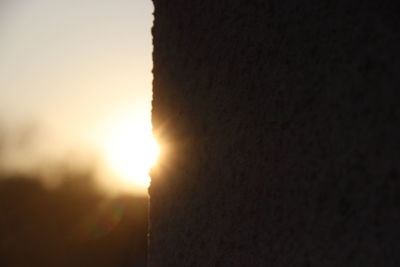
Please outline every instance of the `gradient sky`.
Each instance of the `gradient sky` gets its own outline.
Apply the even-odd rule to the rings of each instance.
[[[17,127],[27,124],[37,124],[45,139],[38,139],[40,150],[47,154],[51,149],[57,153],[78,147],[97,147],[102,131],[108,128],[116,118],[136,116],[150,120],[152,67],[151,53],[152,49],[151,31],[153,6],[151,0],[0,0],[0,123],[9,127]]]

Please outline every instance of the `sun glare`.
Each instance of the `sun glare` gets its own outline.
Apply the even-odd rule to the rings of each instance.
[[[136,120],[128,119],[116,123],[111,129],[105,140],[105,155],[112,171],[120,178],[123,185],[127,189],[131,188],[136,191],[145,191],[149,185],[150,181],[149,174],[150,168],[156,163],[159,152],[159,147],[152,134],[150,123],[143,120]]]

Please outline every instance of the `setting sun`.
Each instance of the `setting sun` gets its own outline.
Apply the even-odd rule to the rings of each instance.
[[[144,191],[148,186],[150,181],[149,174],[150,168],[156,163],[159,152],[159,147],[152,135],[150,123],[145,120],[138,119],[136,120],[132,119],[121,120],[111,127],[110,133],[107,136],[104,144],[105,156],[112,171],[118,176],[125,187],[132,187],[137,191],[141,190]]]

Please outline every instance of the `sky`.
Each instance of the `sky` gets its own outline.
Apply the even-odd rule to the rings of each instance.
[[[134,124],[151,132],[150,116],[151,104],[152,58],[151,60],[152,46],[151,28],[153,20],[153,6],[151,0],[0,0],[0,124],[2,128],[11,129],[30,128],[35,129],[32,148],[29,153],[24,152],[20,164],[35,163],[40,160],[47,161],[64,156],[72,151],[83,154],[88,153],[101,154],[104,149],[104,142],[116,126]],[[21,154],[10,158],[21,159]]]

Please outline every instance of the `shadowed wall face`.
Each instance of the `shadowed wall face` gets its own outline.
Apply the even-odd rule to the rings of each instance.
[[[165,149],[158,168],[153,170],[150,191],[150,237],[149,254],[150,266],[399,266],[400,183],[399,172],[400,161],[398,89],[399,85],[399,30],[398,5],[393,1],[313,1],[305,3],[294,1],[185,1],[181,0],[165,1],[154,0],[155,9],[154,38],[153,127]]]

